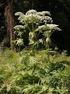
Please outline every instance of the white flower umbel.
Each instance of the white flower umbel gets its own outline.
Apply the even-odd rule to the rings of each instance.
[[[54,28],[59,26],[60,25],[52,24],[47,24],[47,27],[51,29],[51,30],[54,29]]]
[[[17,25],[13,28],[16,30],[24,29],[24,26],[22,25]]]
[[[27,11],[26,14],[26,15],[37,14],[37,11],[32,9],[32,10]]]
[[[49,11],[43,11],[41,12],[37,12],[38,15],[43,16],[51,16],[51,15]]]
[[[23,45],[23,39],[17,39],[16,43],[17,41],[16,45],[20,46]]]
[[[21,12],[17,12],[16,11],[15,16],[20,16],[25,15]]]
[[[43,39],[39,39],[39,42],[42,43],[43,43]]]

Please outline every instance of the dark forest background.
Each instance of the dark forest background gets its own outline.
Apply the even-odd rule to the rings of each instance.
[[[8,0],[0,0],[0,42],[1,44],[3,40],[4,42],[6,41],[7,46],[9,46],[8,42],[11,36],[11,34],[9,33],[13,32],[13,28],[16,23],[17,23],[16,19],[14,15],[15,12],[20,11],[24,13],[28,10],[31,9],[36,9],[38,11],[42,11],[42,10],[46,11],[46,10],[51,12],[51,15],[55,24],[58,24],[59,26],[62,30],[62,32],[58,32],[53,34],[52,36],[52,40],[53,39],[55,44],[57,44],[58,48],[62,50],[64,49],[69,51],[70,53],[70,0],[10,0],[12,1]],[[13,33],[12,36],[14,36]]]

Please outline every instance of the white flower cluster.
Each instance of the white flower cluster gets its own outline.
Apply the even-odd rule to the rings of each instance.
[[[24,26],[22,25],[17,25],[13,28],[16,30],[19,30],[24,28]]]
[[[19,32],[21,33],[17,32],[19,37],[19,40],[17,40],[17,44],[21,45],[22,43],[23,45],[23,40],[25,40],[21,37],[23,33],[24,34],[26,34],[24,36],[28,34],[29,43],[30,45],[35,44],[38,42],[44,44],[42,43],[47,43],[48,46],[51,40],[50,38],[52,34],[55,30],[60,31],[62,30],[59,28],[58,29],[58,25],[54,24],[53,25],[53,21],[51,17],[49,16],[51,16],[50,12],[46,11],[38,12],[37,11],[32,9],[32,10],[27,11],[25,14],[24,14],[20,12],[15,13],[16,16],[20,16],[18,18],[19,22],[23,25],[17,25],[13,28],[17,31],[21,31]]]
[[[26,15],[37,14],[37,11],[32,9],[32,10],[27,11],[26,14]]]
[[[18,46],[22,46],[23,44],[23,39],[19,38],[18,38],[13,42]]]
[[[49,11],[44,11],[36,13],[41,16],[51,16],[51,15]]]
[[[51,17],[48,17],[51,15],[50,12],[46,11],[38,12],[35,10],[30,10],[28,11],[27,11],[25,15],[23,13],[19,12],[15,13],[16,16],[19,16],[18,20],[23,24],[28,23],[34,23],[32,22],[39,23],[52,23],[53,21]]]
[[[20,16],[25,15],[21,12],[17,12],[16,11],[15,16]]]

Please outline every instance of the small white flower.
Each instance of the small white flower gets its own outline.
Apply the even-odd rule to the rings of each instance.
[[[40,41],[38,42],[43,43],[43,40],[41,39],[38,40]]]

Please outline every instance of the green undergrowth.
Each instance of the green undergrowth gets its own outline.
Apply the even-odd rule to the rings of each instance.
[[[57,53],[53,55],[49,54],[47,50],[40,51],[36,51],[28,50],[30,51],[24,50],[22,52],[18,53],[15,52],[10,50],[7,50],[3,52],[0,52],[0,94],[70,94],[70,63],[70,57],[68,56],[61,55]]]

